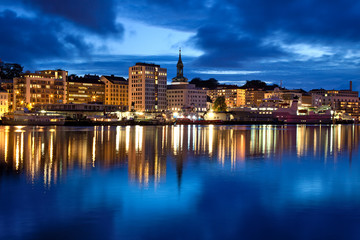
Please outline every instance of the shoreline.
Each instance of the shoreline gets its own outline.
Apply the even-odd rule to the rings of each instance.
[[[80,121],[67,121],[63,124],[10,124],[12,125],[0,123],[1,126],[137,126],[135,125],[144,126],[150,126],[181,125],[280,125],[278,126],[285,125],[342,125],[340,124],[347,125],[358,124],[357,122],[349,121],[341,121],[321,123],[311,122],[305,123],[307,122],[295,123],[288,123],[273,121],[204,121],[188,121],[184,122],[174,121],[169,122],[147,121],[134,121],[130,120],[128,121],[106,122]]]

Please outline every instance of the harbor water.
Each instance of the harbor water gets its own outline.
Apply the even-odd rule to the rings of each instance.
[[[241,126],[201,125],[179,125],[175,126],[103,126],[81,127],[52,126],[44,127],[22,126],[0,126],[0,239],[179,239],[360,239],[360,163],[359,158],[360,136],[360,125],[245,125]]]

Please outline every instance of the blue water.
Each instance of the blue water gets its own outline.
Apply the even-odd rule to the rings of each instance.
[[[296,126],[264,126],[191,126],[63,127],[0,127],[0,239],[360,239],[360,166],[359,161],[360,125]]]

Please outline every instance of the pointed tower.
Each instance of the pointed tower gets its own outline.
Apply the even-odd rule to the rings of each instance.
[[[173,81],[171,82],[186,82],[189,80],[183,76],[183,66],[184,68],[183,63],[181,57],[181,49],[179,49],[179,59],[177,65],[177,76],[171,80]]]
[[[181,57],[181,49],[179,49],[179,59],[177,65],[177,78],[183,78],[183,63]]]

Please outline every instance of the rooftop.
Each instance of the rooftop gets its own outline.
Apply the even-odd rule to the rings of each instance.
[[[112,75],[108,76],[101,76],[103,77],[110,81],[110,82],[115,83],[127,83],[127,80],[126,79],[122,77],[119,77]]]
[[[105,84],[99,79],[90,78],[82,77],[71,77],[73,78],[68,78],[68,82],[76,82],[81,83],[98,84]]]
[[[146,63],[138,62],[137,61],[136,66],[147,66],[156,67],[160,67],[160,65],[158,65],[151,63]]]

